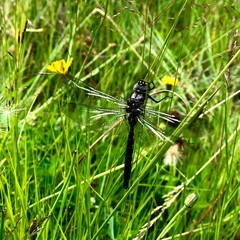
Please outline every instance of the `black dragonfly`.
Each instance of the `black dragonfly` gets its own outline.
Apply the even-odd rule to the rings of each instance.
[[[134,130],[137,123],[138,123],[151,130],[157,137],[163,141],[166,140],[170,140],[161,129],[157,128],[151,119],[161,119],[169,123],[177,123],[180,121],[173,115],[156,110],[146,105],[147,99],[149,99],[156,104],[163,100],[157,100],[148,94],[156,87],[152,82],[150,83],[145,80],[138,80],[133,89],[133,93],[127,101],[121,98],[117,98],[102,91],[100,91],[93,87],[69,75],[64,75],[62,79],[65,83],[66,88],[65,96],[62,103],[63,107],[63,112],[72,119],[78,122],[86,122],[91,123],[97,121],[99,126],[106,123],[108,121],[105,117],[110,117],[118,119],[122,117],[122,118],[127,120],[129,127],[128,137],[125,156],[124,181],[123,185],[125,189],[128,188],[132,166],[133,153],[134,147]],[[81,110],[77,111],[80,106]]]

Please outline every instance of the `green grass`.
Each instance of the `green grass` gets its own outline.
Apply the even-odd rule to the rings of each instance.
[[[239,216],[240,212],[239,126],[239,59],[239,5],[230,1],[211,1],[207,3],[184,1],[97,1],[68,1],[60,3],[56,1],[21,1],[0,3],[1,25],[1,48],[0,143],[0,204],[2,209],[0,216],[0,239],[186,239],[234,239],[240,230]],[[128,98],[136,81],[141,78],[155,82],[155,92],[166,87],[159,80],[165,75],[179,78],[179,84],[174,90],[181,98],[161,102],[161,109],[173,109],[189,114],[172,133],[172,137],[184,136],[182,157],[178,165],[170,167],[163,164],[164,156],[171,145],[169,141],[161,142],[145,131],[135,147],[134,164],[128,191],[123,188],[123,167],[127,133],[126,123],[109,131],[98,126],[93,129],[85,128],[81,122],[72,121],[60,111],[62,80],[53,75],[36,74],[45,70],[52,61],[73,58],[70,74],[112,95]],[[198,194],[198,201],[192,207],[186,207],[184,203],[187,196],[192,193]]]

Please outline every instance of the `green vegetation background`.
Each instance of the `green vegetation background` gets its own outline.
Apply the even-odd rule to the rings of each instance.
[[[234,239],[240,230],[239,216],[240,212],[239,143],[239,14],[240,8],[236,1],[210,1],[206,2],[178,1],[42,1],[6,1],[0,2],[1,26],[1,45],[0,146],[0,239],[205,239]],[[179,164],[174,167],[163,166],[164,155],[171,144],[158,141],[146,133],[136,146],[134,169],[131,176],[130,189],[125,190],[122,185],[124,156],[127,129],[126,125],[108,132],[99,126],[89,130],[79,122],[73,121],[62,114],[59,104],[60,98],[61,79],[54,76],[41,74],[52,61],[74,58],[70,74],[116,96],[129,97],[135,82],[141,77],[154,82],[158,90],[165,88],[159,81],[165,74],[179,79],[179,84],[175,90],[187,104],[189,115],[175,131],[175,136],[184,136],[183,150]],[[185,199],[191,192],[198,195],[197,204],[189,208],[184,205]],[[178,109],[183,109],[179,100],[174,107]],[[194,119],[205,112],[203,119]],[[197,127],[190,122],[196,122]]]

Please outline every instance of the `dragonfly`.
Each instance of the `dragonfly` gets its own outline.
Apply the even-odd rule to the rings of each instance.
[[[126,100],[122,98],[118,98],[97,89],[84,82],[77,79],[69,75],[64,75],[64,80],[66,88],[66,99],[63,100],[62,104],[63,112],[72,119],[78,122],[89,122],[87,123],[99,122],[97,126],[104,125],[108,120],[105,118],[112,118],[117,119],[121,118],[127,121],[129,128],[126,147],[125,157],[124,174],[123,186],[126,190],[128,188],[131,174],[135,141],[135,128],[138,123],[148,129],[161,140],[171,140],[165,135],[164,131],[158,128],[151,119],[160,119],[168,123],[172,123],[174,124],[179,123],[179,119],[173,115],[159,111],[147,105],[148,100],[155,104],[157,104],[162,101],[165,97],[159,100],[157,100],[149,94],[155,88],[154,84],[143,79],[137,81],[133,87],[133,92],[130,97]],[[80,106],[81,111],[76,111]]]

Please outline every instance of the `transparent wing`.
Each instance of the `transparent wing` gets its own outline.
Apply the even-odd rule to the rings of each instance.
[[[161,128],[158,128],[154,125],[152,124],[143,117],[139,117],[138,122],[139,120],[139,123],[143,125],[143,126],[147,128],[156,136],[162,141],[166,141],[165,140],[172,142],[170,139],[170,137],[166,135],[165,131],[160,129]]]
[[[173,109],[175,105],[174,99],[170,98],[164,98],[163,96],[163,100],[158,102],[158,103],[153,101],[152,99],[147,98],[147,103],[145,109],[144,117],[139,117],[139,122],[146,127],[156,136],[162,141],[166,140],[171,141],[170,138],[171,135],[174,130],[180,122],[180,119],[173,114],[166,113],[172,111],[169,109]]]
[[[177,116],[169,114],[159,111],[158,111],[151,109],[146,108],[146,115],[147,115],[149,119],[155,119],[153,118],[161,119],[169,123],[176,124],[180,123],[180,120],[175,117]]]
[[[64,86],[61,98],[60,106],[62,111],[69,117],[75,121],[88,126],[94,125],[96,128],[96,123],[98,127],[102,126],[107,125],[112,123],[118,119],[124,117],[125,113],[126,105],[125,100],[116,98],[104,92],[98,90],[92,87],[87,84],[82,82],[75,78],[70,76],[62,76],[61,79]]]
[[[158,97],[158,99],[164,99],[156,103],[150,99],[148,99],[147,105],[145,109],[145,121],[146,121],[145,125],[156,135],[161,139],[164,139],[163,135],[170,137],[175,128],[176,128],[182,119],[186,116],[189,109],[186,103],[179,95],[171,93],[172,97],[167,97],[162,94],[156,94],[150,96]],[[184,130],[184,137],[197,137],[208,134],[210,133],[204,133],[204,125],[206,125],[207,117],[206,115],[203,119],[197,119],[197,121],[192,123],[194,127],[194,131],[192,131],[192,127]]]
[[[168,123],[176,126],[179,124],[180,120],[180,107],[184,104],[177,94],[170,94],[169,92],[165,93],[166,92],[160,93],[162,92],[158,93],[152,94],[150,98],[148,98],[147,104],[145,108],[146,117],[150,119],[148,120],[154,125],[158,125],[160,121],[164,121]],[[152,99],[158,100],[158,102],[154,102]]]

